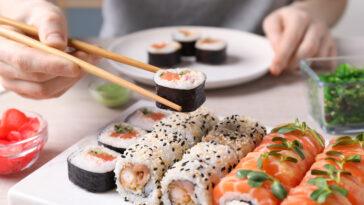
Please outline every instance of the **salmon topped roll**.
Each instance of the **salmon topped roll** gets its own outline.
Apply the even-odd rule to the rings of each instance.
[[[282,205],[294,205],[298,204],[303,205],[360,205],[364,203],[364,134],[361,134],[355,137],[344,136],[333,140],[323,153],[317,156],[316,161],[311,168],[298,187],[291,189],[286,199],[282,203]]]
[[[162,196],[163,204],[184,205],[205,204],[207,205],[212,204],[212,189],[220,180],[223,177],[231,171],[239,160],[240,156],[244,156],[258,145],[266,133],[265,127],[252,119],[241,116],[234,115],[224,119],[214,127],[207,135],[202,137],[203,142],[199,143],[194,146],[184,154],[182,160],[174,164],[172,168],[168,170],[162,180]]]
[[[214,188],[213,193],[214,204],[226,205],[231,204],[275,205],[280,203],[286,196],[289,190],[298,185],[314,161],[316,155],[322,152],[324,148],[324,140],[317,132],[310,128],[304,123],[296,121],[273,129],[271,133],[264,137],[262,142],[256,149],[245,156],[234,169],[234,170],[221,180],[219,184]]]

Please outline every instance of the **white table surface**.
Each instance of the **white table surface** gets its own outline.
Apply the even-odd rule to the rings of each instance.
[[[49,124],[49,139],[39,159],[33,167],[19,174],[7,176],[0,176],[0,205],[7,204],[7,193],[9,188],[54,157],[85,136],[93,133],[104,124],[118,116],[123,109],[108,109],[97,103],[90,96],[87,88],[91,78],[90,76],[83,78],[79,83],[63,96],[57,99],[46,100],[38,101],[22,98],[13,93],[9,92],[0,94],[0,111],[13,107],[33,111],[39,113],[46,118]],[[309,117],[308,110],[308,106],[305,96],[305,85],[299,74],[288,74],[278,77],[273,77],[268,75],[256,81],[249,83],[226,89],[216,90],[207,92],[207,101],[204,105],[221,116],[232,114],[240,114],[247,115],[259,120],[267,126],[273,126],[279,123],[291,121],[298,117],[300,119],[306,121],[310,125],[317,128],[317,124]],[[338,39],[339,54],[349,54],[353,55],[364,54],[364,39],[359,38],[355,39]],[[98,44],[103,45],[110,41],[102,41]],[[134,101],[141,97],[134,95]]]

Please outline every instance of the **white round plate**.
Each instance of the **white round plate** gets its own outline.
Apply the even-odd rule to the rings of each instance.
[[[200,70],[206,74],[207,78],[206,85],[206,89],[210,89],[221,88],[235,85],[254,80],[264,75],[267,71],[273,57],[273,52],[269,43],[264,37],[250,33],[234,30],[221,28],[192,26],[184,26],[184,28],[190,28],[201,32],[203,36],[215,37],[226,40],[228,44],[227,53],[228,57],[226,62],[221,65],[211,65],[203,64],[192,61],[185,61],[176,67],[187,67]],[[148,56],[146,48],[152,43],[160,41],[171,41],[171,33],[181,27],[164,27],[162,28],[157,28],[141,31],[118,38],[109,45],[109,50],[129,57],[137,59],[143,62],[148,62]],[[109,60],[108,62],[116,69],[138,82],[151,85],[154,85],[153,78],[153,73],[125,65]]]

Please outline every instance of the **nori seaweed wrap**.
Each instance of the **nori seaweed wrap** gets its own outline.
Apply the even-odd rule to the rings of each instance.
[[[178,30],[172,34],[172,38],[176,41],[180,43],[182,47],[181,50],[181,55],[186,57],[195,56],[196,50],[195,45],[197,41],[200,37],[201,36],[200,33],[193,30],[187,29],[180,29]]]
[[[179,69],[175,69],[161,70],[157,72],[154,78],[156,85],[156,93],[160,96],[169,100],[181,106],[182,108],[181,112],[189,112],[193,111],[197,109],[205,102],[206,98],[204,90],[205,85],[206,77],[203,73],[195,70],[184,68]],[[164,105],[157,102],[157,107],[164,109],[171,109]]]
[[[224,41],[219,39],[209,38],[204,38],[197,41],[196,46],[196,60],[199,62],[209,64],[221,64],[225,62],[226,61],[227,53],[226,55],[227,47],[227,43]]]
[[[175,42],[160,42],[152,44],[148,48],[148,60],[149,64],[150,64],[161,67],[172,67],[180,63],[181,61],[181,46],[179,43]]]
[[[110,190],[116,187],[115,182],[115,176],[113,170],[114,170],[118,153],[101,146],[90,146],[81,150],[77,150],[69,156],[67,160],[68,170],[68,176],[70,181],[76,185],[90,192],[105,192]]]

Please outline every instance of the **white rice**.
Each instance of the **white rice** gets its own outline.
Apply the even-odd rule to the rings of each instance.
[[[171,41],[173,42],[165,42],[161,41],[163,42],[159,42],[151,44],[147,49],[149,53],[158,54],[167,54],[175,52],[180,49],[181,49],[181,45],[177,42]],[[164,43],[164,46],[159,48],[154,46],[155,45],[159,45],[157,44],[163,45]]]
[[[143,130],[137,127],[131,125],[127,123],[117,122],[118,123],[113,123],[107,126],[102,132],[99,136],[98,141],[104,144],[109,145],[113,147],[120,148],[126,148],[132,145],[137,142],[137,139],[146,134],[146,131]],[[119,125],[128,126],[132,127],[134,131],[136,131],[138,133],[135,137],[131,138],[126,138],[124,139],[116,137],[111,136],[114,131],[114,127],[115,125]]]
[[[70,156],[70,163],[81,169],[91,172],[96,173],[104,173],[109,172],[114,170],[117,158],[119,154],[113,151],[101,146],[88,146],[81,150],[79,150],[74,153]],[[115,159],[111,161],[105,161],[97,157],[89,155],[88,152],[92,150],[99,150],[115,157]]]
[[[126,122],[132,125],[148,131],[151,131],[154,125],[160,121],[155,121],[152,119],[145,116],[142,111],[144,109],[146,109],[153,112],[160,112],[164,114],[165,114],[166,117],[170,115],[171,112],[159,109],[155,107],[151,107],[144,107],[137,110],[127,117]]]
[[[179,68],[177,69],[162,69],[157,72],[154,76],[154,81],[155,81],[157,85],[159,85],[170,88],[184,90],[188,90],[193,89],[199,86],[205,82],[206,78],[205,74],[199,71],[191,69],[185,68]],[[170,81],[162,79],[161,76],[164,72],[168,72],[177,73],[185,72],[187,71],[188,73],[181,76],[180,74],[180,80],[174,80]]]
[[[196,44],[196,48],[202,50],[212,50],[214,51],[221,50],[227,47],[227,45],[226,41],[219,39],[207,37],[208,38],[203,38],[197,41]],[[204,41],[209,40],[215,41],[207,43]]]
[[[220,199],[219,204],[228,205],[247,205],[252,204],[256,205],[259,203],[254,199],[248,194],[244,193],[245,194],[240,193],[230,192],[226,192],[222,198]]]
[[[185,28],[182,28],[172,33],[172,38],[177,41],[180,42],[190,42],[197,41],[201,36],[201,35],[198,31]]]

